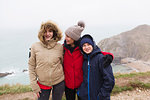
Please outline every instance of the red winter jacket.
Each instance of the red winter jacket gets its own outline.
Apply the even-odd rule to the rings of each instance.
[[[69,89],[74,89],[79,87],[81,84],[83,80],[83,73],[82,68],[83,60],[83,56],[81,52],[80,51],[79,47],[76,47],[72,53],[68,49],[64,47],[65,52],[64,55],[64,69],[65,79],[65,83],[66,87],[71,88]]]
[[[64,48],[64,52],[65,50],[64,55],[64,66],[65,82],[65,86],[71,89],[73,89],[78,88],[81,84],[83,80],[83,73],[82,68],[83,60],[83,56],[79,48],[80,47],[76,47],[72,53],[71,54],[70,50],[65,47]],[[101,51],[103,55],[109,54],[113,56],[113,54],[105,52],[103,52]]]

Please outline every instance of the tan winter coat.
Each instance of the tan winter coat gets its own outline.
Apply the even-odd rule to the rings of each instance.
[[[55,24],[51,22],[48,22],[43,24],[42,23],[40,31],[38,35],[38,37],[40,41],[35,43],[31,46],[31,57],[29,59],[29,63],[28,61],[29,68],[30,84],[33,91],[33,92],[38,93],[40,91],[40,87],[38,86],[37,81],[41,84],[48,86],[52,86],[61,82],[64,80],[64,75],[63,68],[62,63],[63,65],[63,47],[60,43],[56,43],[61,39],[62,35],[62,33],[61,32]],[[56,37],[51,39],[49,42],[45,42],[43,36],[44,32],[47,27],[49,28],[49,27],[57,33]]]
[[[53,45],[48,47],[46,46],[41,42],[36,42],[38,43],[33,44],[31,48],[31,56],[29,60],[29,69],[30,79],[32,90],[36,93],[40,91],[40,89],[37,83],[37,79],[41,84],[48,86],[51,86],[56,84],[64,80],[64,76],[62,64],[63,62],[63,48],[61,44],[57,43],[53,43]]]

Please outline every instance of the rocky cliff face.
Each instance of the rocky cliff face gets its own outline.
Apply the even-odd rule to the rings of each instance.
[[[150,25],[141,25],[129,31],[121,33],[120,34],[103,40],[98,43],[98,45],[103,51],[107,51],[113,53],[115,57],[117,57],[126,58],[126,57],[138,59],[139,60],[150,61]]]

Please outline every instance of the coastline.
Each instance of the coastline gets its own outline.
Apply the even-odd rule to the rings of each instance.
[[[121,63],[126,65],[127,66],[128,66],[134,70],[133,72],[145,72],[150,71],[150,62],[143,61],[141,60],[137,60],[133,58],[125,58],[121,60]]]
[[[115,65],[115,64],[112,63],[113,70],[114,74],[118,74],[116,73],[123,74],[137,72],[145,72],[150,71],[150,62],[140,61],[142,60],[137,60],[133,58],[123,58],[125,59],[121,59],[120,64]],[[0,73],[2,77],[0,77],[1,82],[0,85],[9,84],[11,85],[19,83],[20,84],[27,85],[31,84],[29,82],[29,74],[27,69],[24,69],[19,72],[7,73],[9,72]]]

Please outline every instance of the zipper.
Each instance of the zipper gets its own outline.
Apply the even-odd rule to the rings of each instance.
[[[89,84],[90,72],[90,56],[88,54],[88,100],[90,100],[90,89]]]

